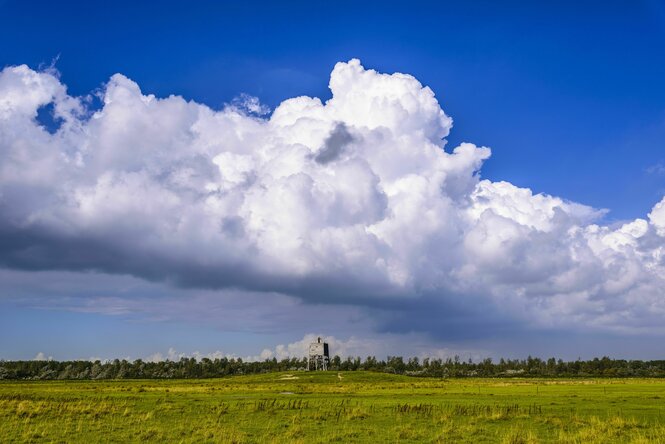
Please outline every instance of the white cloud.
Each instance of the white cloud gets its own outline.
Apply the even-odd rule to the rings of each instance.
[[[276,345],[273,354],[278,360],[294,357],[301,358],[307,356],[309,344],[316,342],[318,338],[329,344],[331,357],[337,355],[343,359],[349,357],[360,357],[364,360],[367,356],[373,356],[379,359],[386,359],[387,356],[401,353],[406,358],[416,356],[420,358],[437,358],[446,359],[458,356],[464,359],[472,358],[476,360],[487,356],[487,352],[479,350],[451,349],[433,347],[429,341],[423,341],[423,337],[416,335],[385,335],[362,337],[352,336],[345,340],[329,335],[307,333],[302,339],[292,343]]]
[[[652,165],[646,168],[645,170],[648,174],[652,174],[659,175],[665,174],[665,163],[664,165],[662,161]]]
[[[256,97],[245,94],[241,94],[241,95],[237,97],[231,102],[230,107],[234,108],[239,111],[244,113],[251,114],[258,116],[263,116],[270,113],[270,108],[266,105],[262,104],[258,98]]]
[[[49,361],[53,360],[53,357],[52,356],[48,356],[48,357],[42,352],[38,352],[36,356],[32,359],[35,361]]]
[[[648,216],[615,228],[598,224],[603,211],[501,182],[481,181],[478,172],[491,150],[466,143],[447,151],[443,138],[449,133],[453,122],[441,109],[432,91],[407,74],[380,74],[353,60],[335,65],[330,81],[332,98],[324,104],[317,98],[299,97],[283,101],[268,118],[259,101],[247,96],[220,111],[174,96],[162,99],[141,93],[138,85],[120,74],[113,75],[103,91],[103,107],[90,115],[84,100],[67,95],[65,86],[54,75],[20,66],[3,69],[0,80],[0,236],[13,240],[0,256],[5,266],[18,268],[96,270],[203,288],[239,288],[271,295],[290,294],[309,302],[376,305],[433,301],[429,316],[446,318],[445,304],[454,303],[486,316],[512,318],[529,325],[565,328],[573,327],[624,331],[663,330],[664,296],[665,200],[656,205]],[[50,103],[64,124],[51,135],[35,119],[39,108]],[[290,345],[273,353],[289,353]]]
[[[434,347],[420,336],[414,335],[385,335],[361,338],[352,336],[345,340],[329,335],[307,333],[300,340],[286,344],[279,344],[271,348],[265,348],[259,354],[242,356],[234,353],[224,353],[218,350],[210,353],[202,353],[197,351],[190,353],[177,352],[172,346],[165,354],[158,352],[145,357],[144,361],[157,362],[166,360],[177,361],[183,358],[194,358],[199,361],[204,358],[213,359],[219,358],[236,359],[241,358],[244,362],[255,361],[262,361],[275,358],[279,361],[294,358],[301,359],[307,356],[309,344],[316,342],[318,338],[329,344],[331,358],[336,355],[343,359],[359,357],[364,360],[367,356],[373,356],[381,360],[390,355],[394,356],[396,351],[404,353],[404,357],[435,358],[445,359],[457,356],[464,360],[471,358],[476,361],[489,356],[488,352],[481,350],[438,348]]]
[[[657,232],[660,236],[665,236],[665,197],[659,203],[655,205],[651,211],[648,216],[651,223],[656,228]]]

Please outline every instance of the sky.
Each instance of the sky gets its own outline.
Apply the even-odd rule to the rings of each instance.
[[[528,356],[662,359],[665,318],[665,6],[661,1],[547,2],[335,2],[334,6],[311,2],[161,2],[158,8],[150,2],[24,2],[0,0],[0,185],[0,359],[176,359],[182,356],[231,356],[254,359],[303,355],[307,342],[322,335],[341,356],[524,357]]]

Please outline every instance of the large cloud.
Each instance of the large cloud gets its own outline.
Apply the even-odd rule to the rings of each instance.
[[[56,75],[22,66],[5,68],[0,74],[0,263],[9,268],[83,270],[128,274],[184,287],[229,288],[293,295],[310,302],[341,303],[404,309],[403,316],[420,316],[408,328],[392,317],[395,328],[434,330],[464,314],[482,322],[518,318],[525,325],[556,327],[580,326],[625,331],[663,329],[665,274],[665,199],[645,218],[614,227],[598,225],[604,212],[501,182],[481,180],[478,172],[491,150],[466,143],[450,150],[444,144],[453,122],[441,109],[432,91],[407,74],[387,75],[364,69],[357,59],[335,65],[330,81],[332,98],[323,104],[318,98],[298,97],[284,101],[266,119],[264,106],[248,96],[219,111],[175,96],[162,99],[143,94],[136,83],[117,73],[102,89],[103,107],[92,111],[84,98],[70,97]],[[37,120],[38,111],[49,104],[61,126],[52,133]]]

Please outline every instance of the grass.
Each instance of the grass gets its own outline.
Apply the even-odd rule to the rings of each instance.
[[[325,372],[313,373],[295,372],[200,380],[161,380],[0,382],[0,435],[2,442],[215,442],[238,443],[382,442],[520,443],[665,443],[665,380],[629,379],[550,380],[544,379],[427,379],[366,372]]]

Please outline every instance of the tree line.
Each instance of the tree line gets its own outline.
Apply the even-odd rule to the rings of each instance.
[[[364,359],[357,357],[341,358],[335,355],[330,361],[330,371],[352,371],[363,370],[417,376],[444,378],[465,377],[665,377],[665,360],[648,361],[611,359],[606,357],[589,360],[564,361],[553,358],[545,360],[534,357],[523,359],[500,359],[497,363],[488,358],[478,362],[461,360],[457,357],[446,359],[420,359],[416,357],[405,360],[401,357],[388,356],[387,360],[379,360],[372,355]],[[182,358],[174,361],[147,362],[139,359],[134,361],[121,360],[103,361],[0,361],[0,379],[27,380],[145,379],[212,378],[233,375],[254,374],[283,371],[297,371],[306,369],[306,359],[294,358],[279,360],[273,358],[261,361],[246,362],[239,358],[224,358],[208,359]]]

